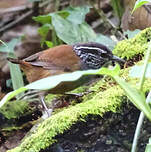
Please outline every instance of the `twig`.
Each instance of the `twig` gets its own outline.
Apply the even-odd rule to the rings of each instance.
[[[51,0],[46,0],[38,5],[40,6],[38,7],[42,8],[49,5],[47,4],[50,4]]]
[[[24,19],[32,14],[34,12],[31,10],[21,16],[17,19],[14,21],[13,21],[2,28],[1,27],[0,32],[2,32],[12,27]]]
[[[18,6],[16,7],[4,9],[1,9],[0,12],[0,16],[2,14],[15,12],[19,11],[23,11],[29,8],[30,7],[24,6]]]
[[[8,24],[1,28],[0,27],[0,32],[2,32],[14,26],[20,22],[27,17],[34,13],[35,9],[36,9],[37,11],[38,4],[40,8],[47,6],[49,4],[51,4],[49,3],[53,1],[51,0],[45,0],[44,2],[40,4],[37,3],[34,5],[35,7],[36,8],[27,12],[21,16],[17,19]],[[6,13],[11,12],[23,10],[27,9],[29,7],[24,7],[26,6],[22,7],[19,7],[21,8],[17,7],[13,8],[5,10],[5,11],[0,11],[1,13],[5,13],[6,12]],[[58,4],[61,2],[60,1],[60,0],[58,0]],[[57,4],[57,8],[58,6]]]
[[[0,32],[2,32],[12,27],[23,20],[24,19],[34,13],[37,15],[38,15],[39,7],[39,2],[34,2],[33,5],[32,9],[34,10],[30,10],[24,14],[20,16],[20,17],[13,21],[1,28],[0,27]],[[28,8],[29,7],[24,6],[22,7],[17,7],[8,9],[4,11],[0,11],[3,13],[6,13],[15,11],[24,10]]]
[[[56,0],[55,5],[55,11],[58,11],[59,9],[60,4],[60,0]]]
[[[100,16],[102,20],[103,20],[107,27],[111,28],[111,27],[116,31],[117,31],[117,32],[121,37],[125,39],[125,36],[118,30],[117,29],[117,27],[111,22],[112,21],[108,19],[102,10],[103,9],[97,9],[95,6],[94,2],[90,0],[89,1],[89,3],[92,5],[95,10]]]

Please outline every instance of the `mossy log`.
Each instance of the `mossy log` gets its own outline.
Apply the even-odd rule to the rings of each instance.
[[[94,115],[98,115],[103,116],[103,114],[109,111],[116,112],[119,108],[126,96],[125,95],[124,91],[116,84],[115,83],[111,78],[109,82],[104,82],[101,80],[95,84],[96,85],[90,87],[90,90],[95,91],[92,93],[84,96],[83,99],[82,103],[79,103],[73,106],[66,108],[59,112],[57,112],[49,118],[45,120],[41,123],[38,126],[34,131],[34,132],[24,139],[22,143],[17,147],[13,149],[8,151],[9,152],[38,152],[42,149],[44,149],[49,146],[55,142],[56,142],[55,136],[62,133],[67,130],[74,124],[78,121],[84,121],[88,114]],[[147,41],[151,39],[151,28],[147,28],[131,39],[125,40],[122,41],[117,44],[113,52],[115,54],[124,58],[130,59],[131,58],[138,54],[144,54],[149,42]],[[129,71],[130,69],[129,68],[121,70],[120,76],[135,87],[135,86],[139,80],[140,79],[135,79],[128,76]],[[151,80],[147,79],[144,84],[144,92],[148,91],[151,87]]]

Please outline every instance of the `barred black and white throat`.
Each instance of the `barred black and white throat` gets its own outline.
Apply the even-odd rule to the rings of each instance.
[[[98,69],[104,65],[106,63],[110,61],[125,62],[124,60],[118,57],[113,55],[111,50],[106,47],[105,45],[98,43],[92,42],[88,42],[90,43],[82,43],[74,44],[73,47],[74,52],[75,50],[76,55],[80,57],[82,64],[83,67],[82,68],[86,70],[87,69]]]

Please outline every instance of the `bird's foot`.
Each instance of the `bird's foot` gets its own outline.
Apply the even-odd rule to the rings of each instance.
[[[44,112],[43,110],[43,114],[42,117],[43,119],[47,119],[47,118],[51,117],[51,115],[53,111],[53,109],[47,109],[46,111],[46,108]]]
[[[45,119],[50,117],[52,113],[53,109],[53,107],[50,109],[49,110],[45,103],[44,98],[44,96],[42,95],[40,95],[40,99],[43,107],[44,109],[44,113],[42,117],[43,118]]]

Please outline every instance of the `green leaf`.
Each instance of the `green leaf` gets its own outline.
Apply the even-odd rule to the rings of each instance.
[[[83,7],[78,7],[74,8],[70,7],[65,10],[56,12],[55,13],[51,13],[47,15],[44,15],[32,18],[34,19],[34,20],[43,24],[44,24],[39,30],[39,32],[42,37],[42,45],[45,42],[47,34],[49,30],[55,30],[56,35],[60,38],[59,39],[63,41],[68,44],[71,44],[79,42],[84,42],[93,41],[96,39],[96,35],[94,31],[92,29],[85,21],[85,16],[89,11],[89,6],[81,6]],[[50,28],[46,25],[50,24],[54,27],[52,28]],[[54,45],[55,45],[55,41],[52,41]],[[56,40],[57,39],[52,37],[52,39]]]
[[[71,14],[67,11],[65,10],[61,10],[63,11],[59,11],[51,14],[57,14],[63,18],[65,19]]]
[[[45,15],[42,15],[35,17],[32,18],[33,20],[42,24],[51,24],[51,15],[49,14]]]
[[[78,71],[71,73],[62,74],[54,76],[52,76],[42,79],[39,80],[29,84],[14,91],[9,93],[1,100],[0,104],[0,108],[8,101],[20,93],[30,89],[43,90],[49,90],[54,88],[60,84],[60,83],[65,82],[70,82],[78,80],[81,77],[85,75],[105,75],[114,76],[118,74],[120,69],[119,65],[116,65],[113,69],[109,69],[105,68],[104,67],[97,70],[90,70],[82,71]]]
[[[51,24],[52,22],[52,15],[55,14],[56,14],[62,17],[63,18],[67,18],[69,16],[69,12],[68,12],[64,10],[63,11],[59,11],[54,13],[50,13],[46,15],[42,15],[35,17],[33,17],[33,21],[34,19],[35,21],[40,23],[43,24]]]
[[[3,43],[5,42],[0,41],[2,44],[0,47],[0,52],[10,53],[14,53],[14,49],[17,43],[19,43],[21,40],[21,38],[17,39],[18,38],[16,38],[12,39],[10,42],[6,43]]]
[[[123,80],[123,79],[118,76],[114,76],[114,78],[116,81],[126,93],[126,94],[132,103],[139,109],[144,112],[144,113],[147,117],[150,121],[151,119],[151,110],[149,106],[146,102],[145,96],[144,93],[134,88],[129,84]]]
[[[53,14],[52,17],[52,23],[54,27],[58,37],[66,43],[69,44],[73,44],[79,42],[83,42],[94,41],[96,39],[96,35],[95,33],[90,26],[86,23],[79,24],[79,25],[71,23],[71,22],[65,19],[64,19],[58,15],[57,14]]]
[[[39,28],[38,31],[41,37],[41,46],[43,47],[44,44],[47,37],[47,35],[50,30],[51,28],[52,30],[52,26],[49,24],[45,24]]]
[[[11,92],[10,92],[4,96],[4,97],[0,102],[0,108],[6,103],[14,97],[23,92],[29,89],[26,89],[28,88],[22,87],[18,89]]]
[[[10,72],[12,82],[13,86],[14,91],[15,90],[23,86],[24,86],[22,75],[21,71],[18,65],[13,64],[9,62]],[[14,49],[18,42],[19,43],[21,40],[21,38],[15,39],[17,38],[13,39],[9,42],[4,44],[4,42],[2,46],[0,46],[0,50],[8,53],[7,57],[8,56],[9,57],[16,58],[15,54],[14,53]]]
[[[116,42],[115,42],[110,38],[101,34],[98,34],[96,39],[95,42],[101,43],[106,45],[109,49],[113,50],[116,44]]]
[[[76,8],[70,7],[65,10],[68,12],[69,12],[69,17],[68,15],[67,20],[69,20],[71,23],[76,24],[83,24],[81,23],[85,22],[85,16],[89,11],[89,6],[83,6],[81,7],[74,7]]]
[[[92,26],[90,26],[85,22],[81,24],[78,26],[78,32],[77,30],[80,40],[79,42],[86,42],[95,41],[96,39],[96,34],[91,27]]]
[[[45,41],[45,42],[48,47],[48,48],[52,48],[53,47],[53,43],[50,41]]]
[[[54,88],[59,84],[62,82],[74,81],[77,80],[84,75],[108,75],[113,76],[117,75],[120,69],[119,70],[119,65],[116,65],[113,70],[112,68],[111,70],[106,68],[102,68],[98,70],[91,70],[81,71],[77,71],[72,73],[56,75],[57,76],[52,76],[42,79],[38,81],[36,81],[26,86],[24,86],[28,89],[46,90],[48,90]],[[51,81],[51,85],[49,84]]]
[[[147,3],[151,2],[151,0],[137,0],[134,7],[132,11],[132,13],[138,8]]]
[[[13,90],[15,90],[23,86],[24,86],[23,78],[22,75],[19,65],[14,64],[9,62],[10,72],[12,82],[13,86]]]
[[[136,65],[134,66],[133,66],[129,72],[129,76],[135,78],[140,78],[142,74],[144,66],[142,65]],[[146,78],[151,78],[151,63],[148,63],[147,69],[145,75]]]

